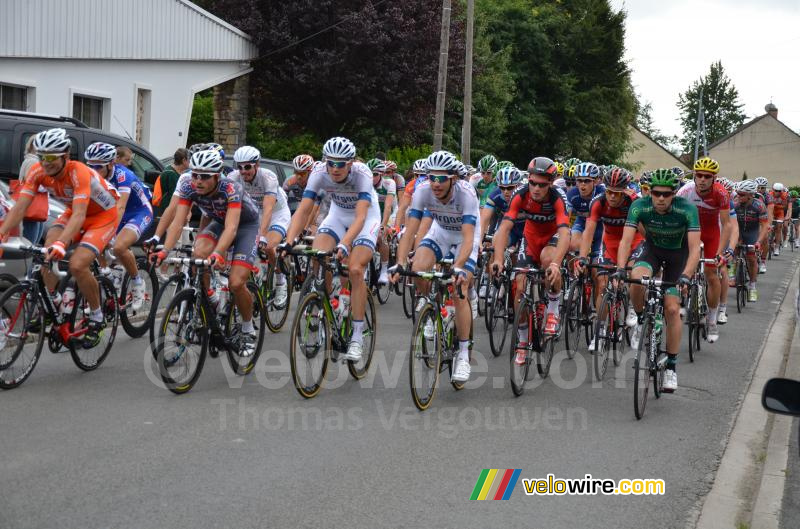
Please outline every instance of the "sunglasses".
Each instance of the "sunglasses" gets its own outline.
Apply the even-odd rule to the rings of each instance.
[[[451,175],[429,175],[428,178],[432,182],[441,184],[446,182],[447,181],[451,178]]]
[[[238,168],[241,172],[241,170],[248,171],[255,167],[255,165],[253,164],[240,164],[239,166],[238,164]]]
[[[529,181],[529,186],[533,187],[544,188],[548,188],[552,185],[548,182],[537,182]]]
[[[605,193],[606,195],[615,196],[621,196],[625,194],[625,192],[623,191],[621,191],[606,189]]]
[[[340,169],[346,167],[348,161],[342,161],[326,160],[327,166],[331,168],[335,168]]]
[[[576,180],[578,184],[589,184],[594,183],[594,180],[592,179],[585,179],[581,178]]]
[[[209,179],[216,175],[218,173],[198,173],[192,172],[191,175],[193,180],[204,180],[204,181]]]
[[[674,191],[657,191],[653,190],[652,192],[651,190],[651,195],[658,198],[667,198],[671,197],[675,194]]]
[[[39,160],[47,163],[51,163],[62,157],[66,155],[66,153],[61,153],[55,154],[50,153],[46,154],[36,154]]]
[[[88,163],[87,161],[86,165],[90,168],[94,170],[100,170],[106,167],[109,164],[104,164]]]
[[[514,191],[516,188],[516,186],[512,185],[510,186],[499,186],[500,190],[504,192],[510,191]]]
[[[701,179],[713,179],[714,177],[714,175],[705,173],[695,173],[694,178],[696,179],[700,178]]]

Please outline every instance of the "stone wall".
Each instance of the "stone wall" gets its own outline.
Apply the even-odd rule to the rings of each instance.
[[[226,152],[232,154],[236,148],[245,144],[248,112],[249,75],[244,75],[214,87],[213,91],[214,97],[214,141],[222,145]]]

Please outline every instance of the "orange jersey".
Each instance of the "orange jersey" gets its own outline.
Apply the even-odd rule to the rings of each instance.
[[[40,185],[48,191],[50,195],[63,203],[71,213],[73,204],[88,204],[86,218],[103,215],[106,211],[111,211],[109,217],[116,218],[116,204],[119,196],[115,189],[102,178],[93,170],[84,164],[74,160],[68,160],[59,178],[48,176],[39,162],[31,168],[21,193],[34,197]]]

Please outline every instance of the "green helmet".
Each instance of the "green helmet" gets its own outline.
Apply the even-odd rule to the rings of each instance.
[[[566,171],[567,170],[571,167],[575,166],[581,163],[581,160],[575,157],[567,159],[564,163]]]
[[[492,172],[498,169],[498,161],[494,156],[490,155],[486,155],[479,160],[477,168],[479,172]]]
[[[653,187],[663,186],[661,187],[669,187],[673,189],[677,187],[678,181],[675,174],[669,169],[664,168],[660,168],[653,171],[650,175],[650,185]]]
[[[383,160],[377,158],[373,158],[368,161],[366,165],[372,172],[385,172],[387,168]]]
[[[793,198],[797,198],[800,196],[800,192],[799,194],[798,191],[794,190],[791,190],[790,193],[790,197]]]
[[[498,171],[503,168],[506,167],[515,167],[513,163],[509,161],[502,161],[498,162],[496,167],[495,170]]]

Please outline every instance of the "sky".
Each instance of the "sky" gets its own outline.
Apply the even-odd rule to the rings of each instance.
[[[771,101],[779,108],[778,119],[795,131],[800,131],[800,0],[763,0],[759,2],[744,0],[611,0],[612,7],[627,11],[626,36],[626,58],[631,69],[633,84],[641,99],[652,103],[655,124],[663,132],[670,135],[680,135],[677,106],[678,96],[700,77],[708,74],[711,63],[720,60],[727,74],[738,91],[748,120],[765,113],[764,106]]]

